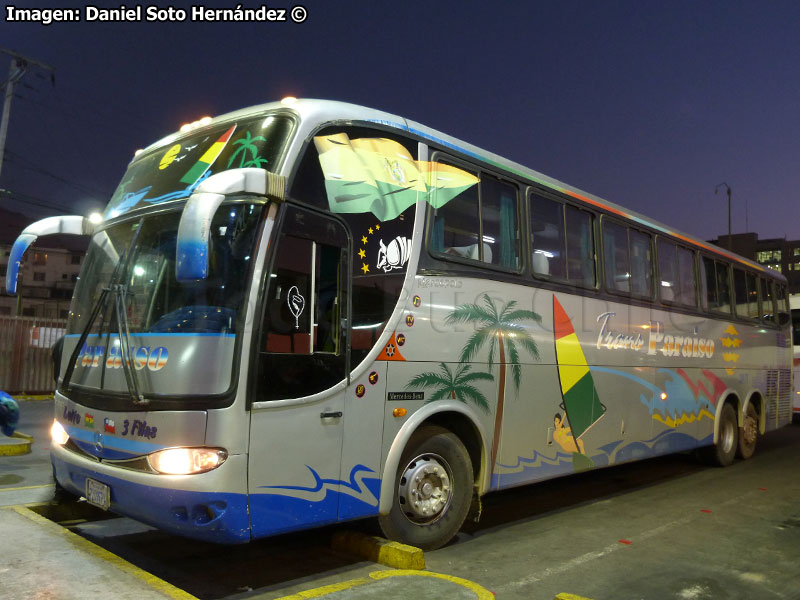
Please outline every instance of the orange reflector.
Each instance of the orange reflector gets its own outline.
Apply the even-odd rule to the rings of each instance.
[[[406,415],[408,411],[404,408],[395,408],[393,411],[393,416],[396,417],[402,417]]]

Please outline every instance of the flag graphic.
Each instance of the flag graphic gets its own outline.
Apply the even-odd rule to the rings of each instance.
[[[114,421],[108,418],[104,418],[104,430],[107,432],[111,433],[115,433],[115,426]]]
[[[556,358],[563,399],[563,405],[573,436],[577,440],[604,415],[607,408],[600,403],[593,379],[574,327],[559,301],[553,295],[553,315]]]
[[[330,211],[337,213],[373,213],[381,222],[395,218],[420,198],[424,198],[437,209],[479,181],[474,175],[456,167],[444,164],[425,161],[415,161],[402,145],[392,140],[381,138],[367,138],[351,139],[344,133],[327,136],[318,136],[314,138],[324,176]]]
[[[187,172],[180,181],[187,184],[193,184],[209,169],[222,152],[236,129],[235,123],[215,142],[211,145],[196,163]]]

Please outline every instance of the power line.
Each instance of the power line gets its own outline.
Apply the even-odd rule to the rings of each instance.
[[[81,192],[103,196],[108,194],[105,192],[85,186],[43,169],[28,159],[14,152],[7,150],[6,155],[10,158],[9,162],[16,163],[19,168],[45,175],[55,180],[68,185]],[[20,164],[20,160],[28,165]]]
[[[61,206],[40,198],[28,194],[0,188],[0,199],[6,199],[19,202],[25,202],[43,208],[55,210],[62,214],[65,214],[69,212],[65,206]]]

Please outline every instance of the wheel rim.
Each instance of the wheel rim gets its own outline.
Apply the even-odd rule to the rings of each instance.
[[[452,470],[446,461],[440,456],[433,454],[423,454],[410,461],[399,479],[398,490],[398,499],[404,515],[412,522],[418,524],[431,524],[439,520],[446,512],[451,502],[452,496]]]
[[[757,434],[757,422],[755,418],[749,415],[744,419],[743,434],[743,440],[746,446],[752,446],[756,442]]]
[[[720,444],[724,452],[729,452],[733,449],[735,437],[735,428],[734,423],[730,421],[726,421],[720,433]]]

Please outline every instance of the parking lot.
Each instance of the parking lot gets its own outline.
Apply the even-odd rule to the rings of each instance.
[[[677,455],[564,478],[486,496],[481,522],[468,524],[452,544],[425,554],[425,571],[396,570],[332,547],[332,536],[347,529],[377,535],[375,524],[369,521],[282,536],[233,547],[201,543],[171,536],[127,519],[89,513],[79,519],[60,517],[63,526],[102,550],[97,556],[122,558],[112,570],[124,564],[158,596],[208,599],[309,597],[350,598],[468,598],[551,599],[563,592],[593,599],[800,598],[800,574],[796,568],[800,547],[800,479],[795,475],[800,454],[800,427],[791,426],[762,438],[755,458],[724,469],[706,467],[688,455]],[[34,424],[37,418],[46,420],[49,401],[24,404],[25,425],[35,435],[34,452],[27,456],[0,457],[0,503],[7,506],[40,503],[52,494],[43,425]],[[47,580],[49,558],[41,542],[37,548],[26,547],[26,556],[17,555],[22,541],[9,540],[13,568],[35,570],[30,585]],[[81,591],[47,583],[51,598],[79,598]]]

